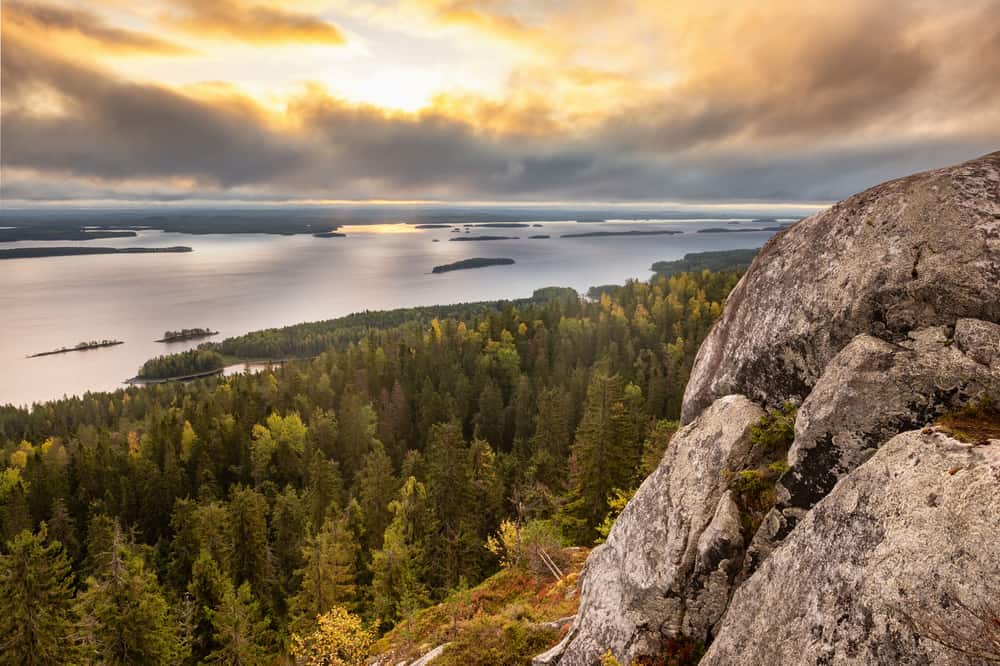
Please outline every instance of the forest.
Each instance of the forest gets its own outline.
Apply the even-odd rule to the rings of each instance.
[[[24,408],[0,407],[0,523],[4,545],[0,565],[0,651],[10,663],[303,663],[362,663],[373,640],[418,611],[499,571],[510,534],[588,547],[601,539],[625,499],[657,463],[677,426],[683,390],[697,349],[740,274],[705,271],[639,281],[603,291],[598,299],[581,299],[571,290],[545,289],[530,299],[374,313],[256,333],[204,346],[191,354],[299,358],[265,372],[88,394]],[[153,362],[164,371],[185,365],[170,355]]]

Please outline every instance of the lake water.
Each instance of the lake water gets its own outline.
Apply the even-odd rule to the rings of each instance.
[[[542,286],[570,286],[584,293],[589,286],[648,278],[653,261],[681,258],[686,252],[760,247],[774,232],[697,233],[697,229],[727,225],[729,220],[665,220],[661,221],[544,222],[542,228],[474,228],[472,235],[519,236],[515,241],[449,242],[456,234],[447,229],[419,230],[401,225],[347,228],[347,238],[318,239],[311,236],[237,235],[187,235],[140,230],[137,237],[89,241],[86,245],[159,247],[185,244],[195,250],[185,254],[100,255],[0,261],[0,403],[24,404],[95,390],[116,390],[149,357],[193,347],[202,341],[168,344],[153,342],[169,329],[208,327],[220,332],[216,340],[258,329],[335,317],[361,310],[525,297]],[[433,266],[472,257],[511,257],[517,265],[431,274]],[[559,234],[657,228],[681,230],[683,234],[633,237],[559,238]],[[120,346],[28,359],[27,355],[104,337],[125,341]],[[2,244],[6,247],[72,245],[66,242],[23,242]],[[550,239],[527,239],[532,234],[550,234]],[[744,220],[743,227],[765,226]]]

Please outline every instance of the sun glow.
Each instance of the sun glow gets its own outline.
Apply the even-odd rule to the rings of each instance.
[[[383,224],[360,225],[343,225],[336,230],[341,233],[352,234],[406,234],[419,233],[421,230],[410,224],[402,223],[381,223]]]

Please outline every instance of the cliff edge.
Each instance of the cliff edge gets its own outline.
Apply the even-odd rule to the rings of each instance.
[[[597,663],[607,651],[622,662],[665,663],[670,654],[703,652],[707,664],[980,664],[1000,660],[1000,367],[1000,151],[969,162],[888,182],[849,198],[780,232],[766,244],[734,291],[698,355],[684,398],[681,429],[673,438],[659,467],[644,483],[614,525],[606,543],[592,551],[582,574],[580,614],[564,640],[534,663],[572,666]],[[786,443],[778,448],[763,433],[784,418],[789,423]]]

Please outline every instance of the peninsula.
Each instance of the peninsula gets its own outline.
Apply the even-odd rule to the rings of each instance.
[[[6,249],[0,249],[0,260],[7,259],[18,259],[86,255],[113,254],[177,253],[185,253],[193,251],[191,247],[183,246],[175,246],[160,248],[131,247],[126,248],[58,246],[60,247],[33,247]]]
[[[442,273],[459,270],[478,268],[500,265],[511,265],[516,263],[512,258],[471,258],[448,264],[436,266],[432,269],[432,273]]]

